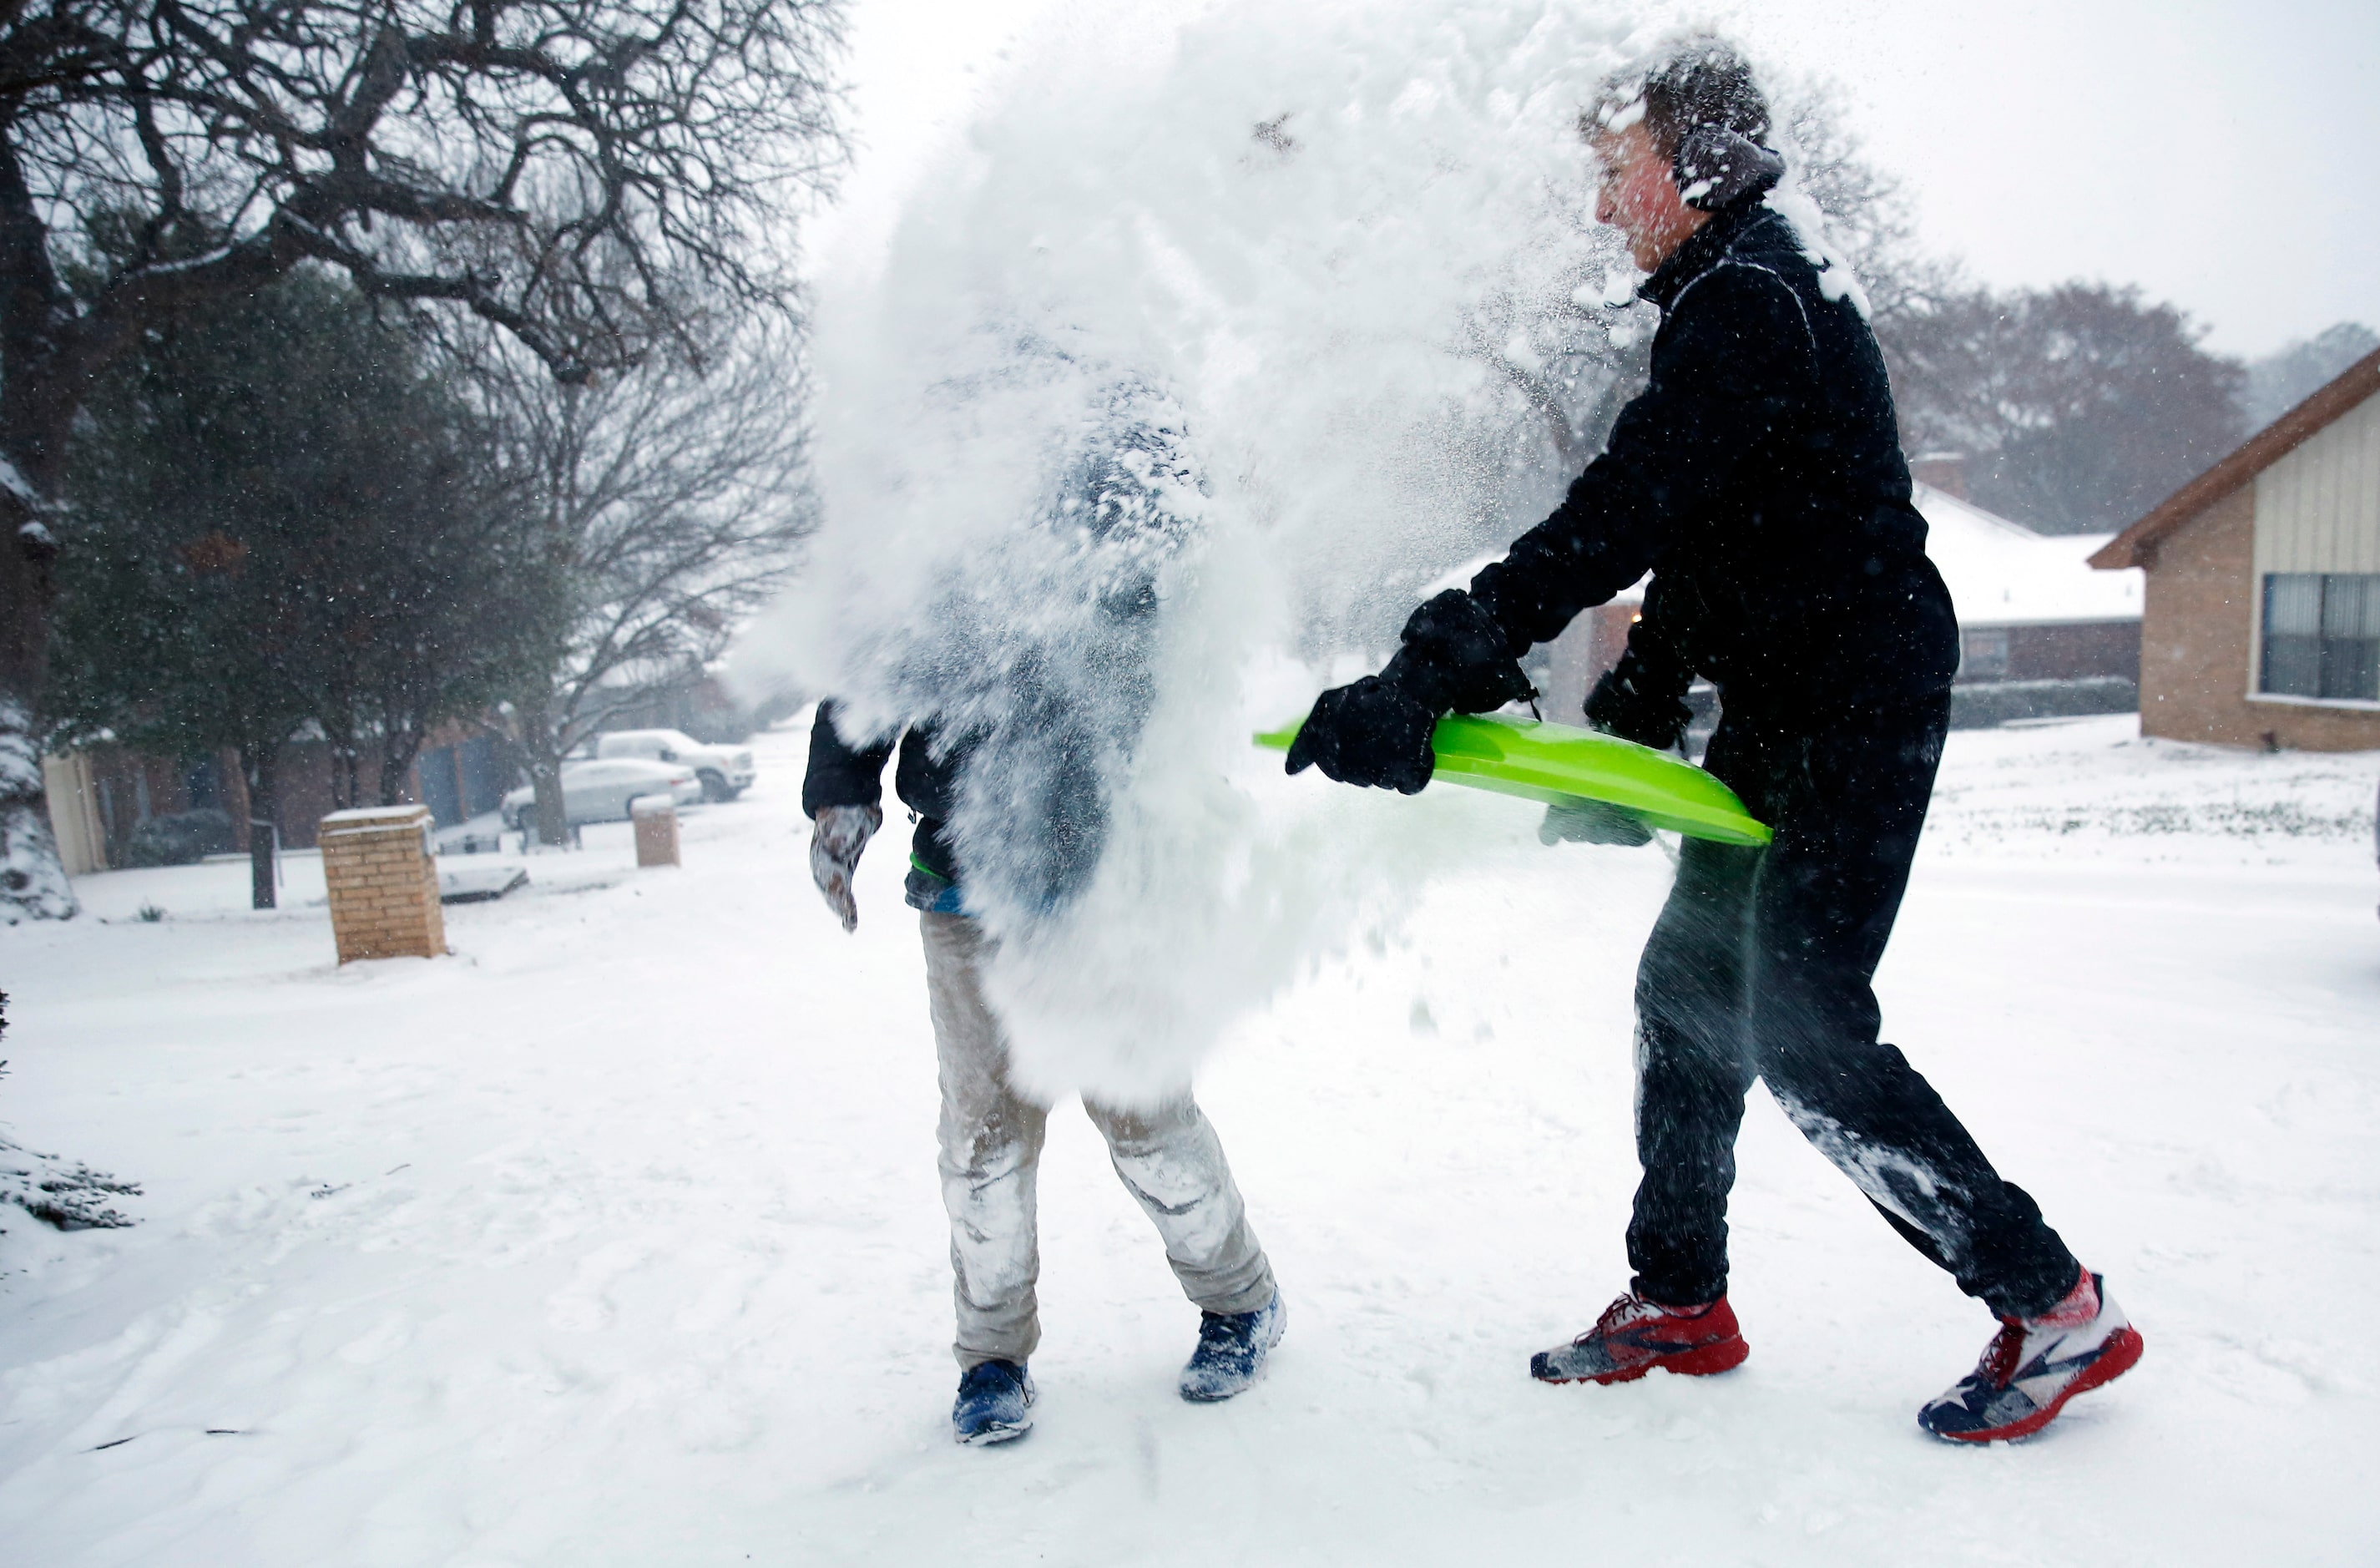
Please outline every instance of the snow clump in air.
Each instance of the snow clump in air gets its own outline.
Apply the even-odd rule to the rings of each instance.
[[[1299,716],[1319,688],[1377,665],[1423,587],[1505,543],[1546,513],[1599,440],[1648,333],[1610,281],[1628,268],[1616,236],[1594,225],[1590,164],[1575,122],[1603,77],[1653,42],[1624,12],[1582,0],[1386,0],[1294,6],[1227,0],[1184,21],[1105,3],[1066,14],[1017,51],[965,136],[916,188],[878,270],[823,283],[818,302],[816,462],[824,521],[799,586],[741,650],[743,678],[842,699],[848,728],[883,733],[928,712],[982,739],[953,824],[973,909],[1002,942],[990,977],[1026,1085],[1146,1100],[1181,1085],[1213,1039],[1433,863],[1463,855],[1437,802],[1365,798],[1310,774],[1292,782],[1248,736]]]

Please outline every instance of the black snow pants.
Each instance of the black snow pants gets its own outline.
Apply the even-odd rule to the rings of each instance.
[[[1728,708],[1705,760],[1776,833],[1766,850],[1686,840],[1675,885],[1644,953],[1638,972],[1638,1151],[1644,1172],[1626,1240],[1639,1295],[1668,1305],[1703,1304],[1726,1292],[1726,1202],[1736,1173],[1733,1149],[1751,1081],[1761,1077],[1802,1132],[1852,1180],[1902,1236],[2002,1317],[2043,1313],[2073,1287],[2080,1267],[2025,1192],[2002,1179],[1940,1098],[1895,1047],[1879,1041],[1880,1013],[1871,985],[1906,886],[1948,725],[1948,695],[1897,703],[1820,723],[1779,723]]]

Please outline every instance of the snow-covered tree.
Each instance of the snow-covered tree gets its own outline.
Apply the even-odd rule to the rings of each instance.
[[[789,225],[840,157],[830,67],[842,18],[839,0],[21,0],[0,6],[0,919],[65,916],[74,909],[47,829],[32,736],[44,681],[56,538],[51,526],[75,419],[96,373],[147,329],[197,301],[249,291],[310,260],[343,270],[371,298],[454,305],[505,332],[567,383],[683,339],[698,315],[789,308],[795,296]],[[94,225],[121,220],[133,243],[80,288],[65,276]]]

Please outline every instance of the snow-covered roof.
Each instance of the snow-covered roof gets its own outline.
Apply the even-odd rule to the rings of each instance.
[[[2136,620],[2142,615],[2144,574],[2138,570],[2094,570],[2087,562],[2113,535],[2044,535],[1923,483],[1914,486],[1914,502],[1929,526],[1927,551],[1949,586],[1961,626],[1998,626]]]

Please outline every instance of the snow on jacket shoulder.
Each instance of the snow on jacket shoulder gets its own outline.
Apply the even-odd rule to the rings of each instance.
[[[1755,195],[1716,215],[1657,271],[1639,294],[1662,310],[1647,388],[1623,410],[1606,449],[1572,485],[1561,505],[1470,584],[1518,652],[1558,635],[1576,614],[1654,572],[1665,640],[1679,652],[1671,677],[1708,676],[1730,704],[1800,712],[1944,689],[1957,668],[1957,634],[1947,590],[1924,552],[1925,524],[1913,506],[1884,363],[1868,325],[1848,297],[1830,297],[1791,222]]]

